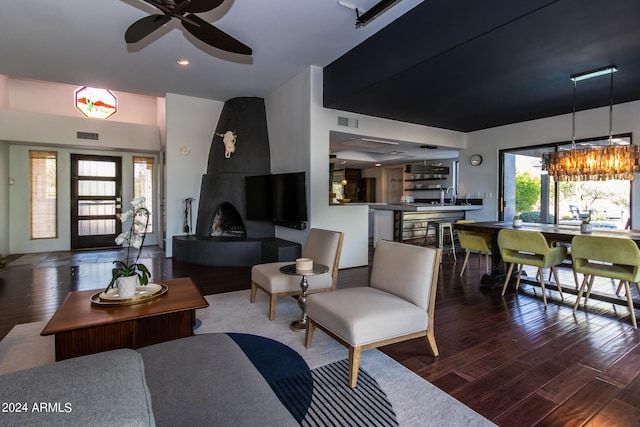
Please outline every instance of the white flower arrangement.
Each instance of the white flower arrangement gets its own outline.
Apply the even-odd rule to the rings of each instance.
[[[125,261],[112,261],[117,266],[112,269],[112,277],[111,281],[105,290],[105,292],[111,288],[119,277],[125,277],[137,275],[139,279],[140,285],[146,285],[151,275],[145,264],[137,263],[140,257],[146,234],[150,214],[148,209],[144,206],[146,199],[142,197],[131,200],[131,209],[121,214],[120,219],[122,223],[131,218],[132,222],[129,231],[121,233],[115,239],[116,244],[127,247],[127,253]],[[134,263],[129,263],[130,249],[132,247],[138,250]]]

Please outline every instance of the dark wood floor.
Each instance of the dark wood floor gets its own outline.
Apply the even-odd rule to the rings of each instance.
[[[640,335],[632,329],[627,307],[590,301],[588,311],[581,310],[574,316],[572,309],[575,296],[565,294],[565,302],[560,301],[557,291],[550,291],[548,307],[543,307],[539,288],[523,285],[517,294],[511,288],[503,298],[499,289],[480,288],[476,260],[473,256],[463,278],[458,278],[462,261],[455,263],[450,255],[444,257],[436,302],[435,333],[440,355],[437,359],[429,355],[424,340],[418,339],[382,348],[384,352],[424,378],[498,424],[504,426],[560,426],[605,425],[640,426]],[[21,256],[0,272],[0,337],[4,337],[15,324],[44,320],[52,315],[69,290],[99,289],[105,286],[114,259],[120,259],[119,250],[70,253],[66,252]],[[143,262],[151,269],[153,280],[190,276],[205,295],[249,288],[249,268],[207,267],[177,263],[165,258],[156,248],[145,249]],[[366,284],[368,268],[340,270],[338,287]],[[571,283],[573,278],[568,268],[561,270],[561,281]],[[598,286],[615,289],[615,284],[605,281]]]

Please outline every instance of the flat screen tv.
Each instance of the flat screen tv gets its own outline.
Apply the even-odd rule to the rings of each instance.
[[[271,204],[271,186],[271,175],[258,175],[254,176],[245,176],[245,195],[246,217],[248,220],[269,221],[273,220],[273,210]]]
[[[298,223],[308,220],[306,193],[306,172],[295,172],[291,173],[251,176],[245,177],[246,215],[248,220],[271,220],[277,223]]]
[[[276,174],[272,175],[273,218],[276,222],[300,222],[308,220],[307,210],[306,189],[306,172],[297,172],[295,173]]]

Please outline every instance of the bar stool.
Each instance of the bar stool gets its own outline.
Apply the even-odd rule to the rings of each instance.
[[[435,229],[436,237],[437,247],[444,250],[444,244],[443,240],[444,230],[447,229],[449,230],[450,239],[451,243],[451,250],[453,254],[454,260],[457,261],[453,231],[453,226],[451,221],[429,221],[427,225],[425,239],[426,244],[428,234],[431,227]],[[442,251],[441,256],[440,261],[442,261]]]

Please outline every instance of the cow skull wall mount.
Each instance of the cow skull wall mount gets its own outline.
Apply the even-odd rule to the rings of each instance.
[[[235,152],[235,146],[237,138],[237,135],[235,131],[228,130],[224,133],[216,133],[216,135],[222,138],[225,148],[225,158],[230,158],[231,154]]]

